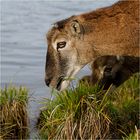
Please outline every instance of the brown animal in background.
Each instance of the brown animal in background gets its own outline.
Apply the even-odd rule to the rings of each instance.
[[[109,7],[102,8],[92,12],[70,17],[70,18],[57,22],[53,28],[48,32],[47,36],[48,46],[48,50],[46,58],[45,79],[46,85],[51,86],[59,90],[65,89],[69,84],[71,78],[73,78],[78,71],[87,64],[93,62],[97,58],[101,56],[109,55],[132,56],[139,57],[139,1],[120,1]]]
[[[112,83],[115,87],[117,87],[124,82],[131,76],[135,73],[139,72],[140,68],[140,57],[122,56],[124,57],[112,56],[103,56],[98,58],[97,58],[92,65],[91,68],[93,71],[92,70],[92,75],[86,76],[85,76],[80,80],[80,84],[82,82],[92,85],[93,85],[97,83],[102,88],[103,86],[103,89],[108,89]]]

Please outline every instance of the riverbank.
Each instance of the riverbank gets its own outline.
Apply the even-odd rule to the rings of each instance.
[[[104,91],[96,85],[93,87],[83,84],[79,85],[79,87],[74,90],[71,90],[60,93],[55,93],[55,99],[53,100],[46,99],[43,110],[41,112],[40,117],[38,121],[38,126],[40,134],[40,139],[116,139],[138,139],[139,119],[139,104],[140,100],[139,93],[139,74],[135,75],[119,87],[112,92],[108,91]]]
[[[65,91],[61,93],[53,92],[54,96],[54,100],[46,98],[43,102],[43,107],[41,111],[37,126],[39,133],[39,139],[123,139],[125,140],[138,139],[139,132],[140,128],[139,123],[139,104],[140,100],[139,93],[140,89],[139,84],[139,74],[132,77],[127,81],[119,87],[112,92],[110,92],[110,88],[108,91],[104,91],[96,85],[92,87],[87,84],[80,84],[76,89],[70,90]],[[10,86],[0,90],[0,139],[25,139],[29,138],[29,118],[27,110],[28,110],[27,103],[28,105],[28,92],[26,88],[22,87],[17,88],[17,87]]]

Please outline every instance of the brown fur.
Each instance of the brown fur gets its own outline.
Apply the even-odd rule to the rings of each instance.
[[[140,30],[139,23],[139,1],[121,1],[109,7],[100,9],[99,10],[88,13],[81,15],[78,17],[81,22],[82,23],[86,25],[85,33],[86,35],[86,30],[88,30],[88,41],[93,43],[92,44],[97,48],[94,49],[97,55],[128,55],[139,56],[139,28]],[[91,31],[89,34],[89,29],[91,29]]]
[[[97,58],[104,56],[114,56],[108,59],[103,58],[107,65],[109,60],[113,59],[117,55],[124,56],[139,57],[139,28],[140,30],[139,23],[140,23],[139,18],[139,0],[129,1],[120,1],[116,3],[111,6],[103,8],[87,13],[82,14],[77,16],[73,16],[67,19],[57,22],[52,29],[51,28],[47,35],[48,46],[48,50],[46,58],[46,67],[45,69],[46,73],[45,77],[47,86],[48,84],[55,88],[59,85],[60,88],[62,82],[65,81],[62,77],[66,77],[71,78],[79,68],[81,68],[87,64],[93,62]],[[62,48],[58,49],[55,48],[60,41],[61,43],[63,39],[67,43],[67,47]],[[132,66],[127,63],[128,68]],[[134,63],[134,67],[137,67],[137,64]],[[96,67],[94,67],[93,72],[94,74],[94,68],[96,72]],[[114,67],[115,63],[113,66]]]

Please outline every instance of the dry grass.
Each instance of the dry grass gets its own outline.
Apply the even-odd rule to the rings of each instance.
[[[1,127],[0,134],[0,138],[3,139],[23,139],[27,137],[28,133],[28,124],[27,107],[27,90],[24,88],[23,87],[17,88],[10,86],[10,87],[3,89],[0,90],[0,129]]]

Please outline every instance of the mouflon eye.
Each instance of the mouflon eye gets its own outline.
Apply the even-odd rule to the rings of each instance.
[[[66,46],[66,42],[64,41],[62,42],[58,42],[57,45],[57,50],[65,47]]]

